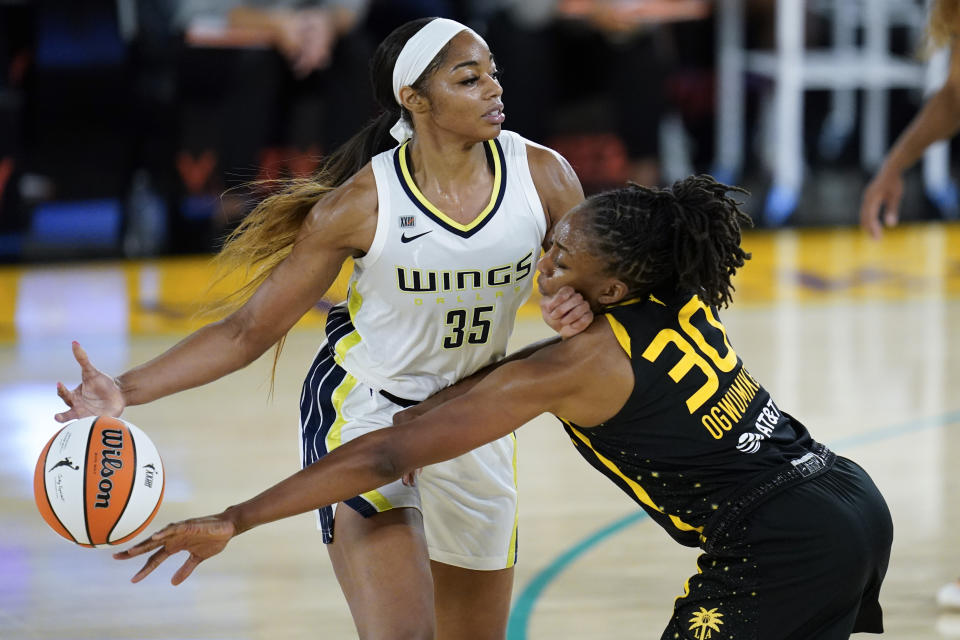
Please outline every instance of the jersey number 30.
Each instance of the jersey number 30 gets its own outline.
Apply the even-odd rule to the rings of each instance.
[[[682,357],[667,373],[677,383],[695,367],[706,377],[705,383],[691,396],[685,402],[691,415],[704,404],[719,388],[719,377],[717,372],[725,373],[733,370],[737,363],[737,356],[728,341],[724,327],[713,315],[712,310],[695,296],[680,310],[678,317],[679,325],[688,339],[671,328],[662,329],[642,353],[643,358],[651,362],[657,361],[668,344],[673,344],[680,352]],[[710,344],[702,332],[692,324],[692,316],[699,311],[703,311],[707,323],[717,330],[722,339],[722,346],[726,354],[721,357],[719,349]]]
[[[489,339],[491,320],[484,315],[493,312],[495,306],[479,306],[472,309],[472,318],[467,309],[450,309],[446,315],[446,323],[448,331],[443,340],[443,347],[447,349],[459,348],[466,342],[470,344],[483,344]]]

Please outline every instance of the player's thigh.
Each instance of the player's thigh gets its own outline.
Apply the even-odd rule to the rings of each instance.
[[[514,575],[513,567],[497,570],[474,570],[432,561],[431,565],[434,582],[435,604],[438,640],[501,640],[505,637],[509,615]]]
[[[336,517],[334,543],[327,545],[335,573],[346,597],[360,637],[365,640],[434,638],[433,582],[420,512],[411,508],[392,509],[366,518],[350,508],[339,508]]]

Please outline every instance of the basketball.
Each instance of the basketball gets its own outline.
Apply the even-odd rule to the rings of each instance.
[[[61,536],[81,546],[102,548],[126,542],[142,532],[156,514],[163,497],[165,478],[161,460],[156,448],[144,431],[123,419],[106,416],[93,416],[69,422],[51,438],[43,449],[36,464],[34,479],[34,495],[37,506],[46,523]]]

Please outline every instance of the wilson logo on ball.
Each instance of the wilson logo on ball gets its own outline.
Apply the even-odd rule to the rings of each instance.
[[[123,469],[122,455],[123,451],[123,431],[115,429],[105,429],[101,435],[101,443],[104,447],[101,451],[100,473],[101,479],[98,484],[98,491],[94,508],[109,508],[111,492],[113,488],[112,476]]]

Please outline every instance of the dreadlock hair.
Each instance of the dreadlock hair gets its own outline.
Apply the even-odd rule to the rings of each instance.
[[[586,203],[590,225],[598,255],[606,264],[607,272],[626,283],[634,296],[669,287],[674,291],[694,291],[708,305],[724,307],[730,303],[734,289],[730,279],[751,255],[740,247],[742,225],[752,225],[752,219],[740,209],[740,203],[726,194],[732,191],[747,194],[744,189],[723,184],[708,175],[696,175],[677,181],[670,188],[656,189],[629,183],[627,187],[591,196]]]

